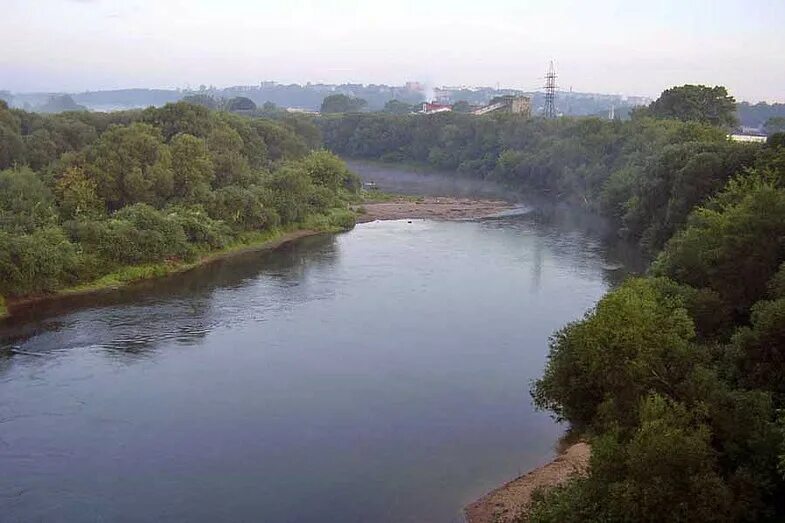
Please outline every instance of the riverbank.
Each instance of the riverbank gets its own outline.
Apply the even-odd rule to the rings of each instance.
[[[468,523],[512,523],[524,515],[531,503],[533,493],[538,489],[558,486],[574,476],[587,474],[591,449],[588,443],[580,442],[568,447],[551,462],[527,473],[490,492],[466,507],[464,511]]]
[[[350,229],[353,225],[349,225],[331,215],[314,217],[306,223],[293,228],[246,233],[231,245],[222,249],[207,251],[191,261],[171,260],[155,263],[122,267],[94,281],[65,288],[49,293],[13,298],[0,299],[0,320],[11,315],[15,308],[72,296],[112,291],[139,282],[163,277],[187,271],[223,258],[251,251],[273,249],[285,243],[304,237],[322,233],[339,232]],[[371,201],[350,207],[356,218],[354,224],[380,220],[413,219],[455,220],[487,217],[514,208],[506,201],[448,197],[411,197],[386,195],[382,201]]]
[[[358,215],[358,222],[362,223],[380,220],[417,219],[451,220],[470,219],[489,217],[514,208],[509,202],[498,200],[449,197],[433,197],[429,196],[416,198],[396,197],[388,201],[370,202],[354,207]]]
[[[185,272],[216,261],[249,252],[272,250],[284,244],[304,237],[333,232],[339,232],[345,228],[333,226],[332,227],[286,229],[277,229],[261,232],[244,234],[237,242],[222,249],[207,252],[193,260],[188,262],[173,260],[158,263],[123,267],[94,281],[58,290],[52,293],[6,299],[5,303],[0,296],[0,319],[12,315],[15,308],[74,296],[110,292],[132,284]]]

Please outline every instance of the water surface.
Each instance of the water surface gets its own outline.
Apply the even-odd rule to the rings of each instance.
[[[471,222],[394,221],[363,224],[348,233],[307,238],[267,253],[249,253],[170,278],[99,296],[75,298],[23,311],[0,327],[0,335],[39,356],[18,355],[0,360],[0,513],[4,521],[215,521],[346,522],[455,521],[462,506],[487,490],[548,459],[562,430],[546,414],[533,412],[528,393],[529,383],[541,373],[551,332],[583,314],[621,274],[618,257],[593,234],[555,215],[532,214]]]

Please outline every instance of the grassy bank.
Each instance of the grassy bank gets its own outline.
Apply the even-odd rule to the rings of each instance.
[[[187,271],[214,261],[247,252],[272,249],[295,239],[318,234],[343,232],[351,229],[356,222],[356,214],[348,209],[332,209],[325,213],[308,217],[304,222],[282,227],[259,231],[244,232],[232,243],[220,249],[204,250],[191,260],[167,260],[162,262],[121,267],[95,280],[56,290],[52,293],[14,298],[7,301],[0,295],[0,319],[9,315],[10,307],[55,299],[61,297],[110,291],[138,282],[164,277]]]

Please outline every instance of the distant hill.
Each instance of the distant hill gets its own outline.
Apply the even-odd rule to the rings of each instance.
[[[47,113],[57,113],[69,111],[85,111],[89,110],[86,106],[76,103],[70,95],[64,94],[66,95],[54,95],[49,98],[46,103],[43,104],[36,107],[36,112]]]
[[[110,111],[159,106],[193,96],[206,96],[218,100],[240,98],[250,100],[260,108],[267,102],[280,107],[318,111],[325,97],[336,93],[366,100],[368,111],[379,111],[392,99],[408,104],[418,104],[427,99],[453,103],[463,100],[472,105],[483,105],[495,97],[507,95],[525,95],[532,98],[532,114],[537,115],[543,111],[544,93],[485,87],[447,87],[431,88],[415,82],[400,86],[378,84],[281,84],[274,82],[263,82],[258,85],[221,88],[202,86],[198,89],[154,89],[136,88],[68,93],[72,101],[78,106],[59,110],[77,110]],[[559,92],[556,99],[557,111],[561,115],[608,117],[612,108],[616,118],[626,119],[631,108],[652,102],[646,97],[596,93]],[[770,104],[741,102],[738,106],[738,115],[741,126],[753,129],[763,129],[765,123],[772,117],[785,117],[785,104],[779,103]],[[67,93],[14,93],[0,90],[0,99],[6,100],[11,106],[39,112],[59,112],[50,100]]]
[[[69,93],[74,102],[94,111],[111,111],[162,105],[180,100],[188,96],[207,96],[217,100],[239,98],[248,99],[260,107],[269,102],[280,107],[318,111],[325,97],[336,94],[343,94],[353,98],[359,98],[367,102],[366,110],[375,111],[382,110],[387,102],[394,99],[407,104],[418,104],[427,99],[454,103],[462,100],[474,105],[483,105],[496,96],[526,94],[532,98],[534,114],[541,110],[544,101],[541,93],[485,87],[451,87],[431,88],[413,81],[401,86],[350,84],[281,84],[274,82],[263,82],[258,85],[220,88],[202,86],[198,89],[148,89],[140,88],[90,91],[78,93]],[[591,93],[572,93],[564,92],[557,95],[557,108],[561,114],[580,116],[584,115],[607,114],[611,107],[619,108],[649,103],[648,98]],[[4,97],[15,107],[38,111],[55,95],[64,93],[16,93],[4,92]]]

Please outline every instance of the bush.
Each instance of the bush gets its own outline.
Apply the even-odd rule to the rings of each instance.
[[[554,411],[558,418],[570,421],[579,431],[596,424],[598,428],[613,425],[628,427],[634,426],[638,417],[637,411],[641,398],[652,392],[670,392],[674,385],[682,382],[697,357],[691,342],[695,335],[694,326],[681,300],[663,294],[652,282],[642,279],[632,279],[604,297],[581,321],[570,324],[552,337],[547,365],[542,378],[535,383],[532,393],[537,407]]]
[[[235,186],[228,186],[217,190],[213,193],[207,205],[208,212],[211,217],[231,225],[240,230],[260,230],[276,226],[279,220],[277,213],[272,204],[273,197],[271,192],[262,187],[254,186],[247,188],[243,188]]]
[[[174,258],[190,258],[193,253],[188,243],[186,235],[176,216],[169,216],[145,204],[135,204],[115,213],[112,217],[104,221],[86,222],[75,222],[72,227],[72,234],[88,249],[96,253],[103,260],[111,266],[151,262]]]
[[[309,213],[309,200],[313,193],[313,185],[308,175],[299,165],[292,163],[284,166],[275,172],[266,184],[271,192],[271,202],[283,224],[296,223],[305,219]]]
[[[701,208],[692,213],[685,229],[675,235],[668,243],[653,265],[653,272],[697,288],[709,288],[719,293],[725,303],[744,316],[752,305],[766,294],[768,283],[785,257],[785,190],[777,188],[773,183],[758,178],[739,196],[735,195],[736,190],[732,184],[714,205]]]
[[[52,291],[74,282],[79,268],[80,260],[76,246],[70,242],[62,229],[58,227],[48,227],[29,234],[13,235],[6,232],[0,232],[0,295],[15,296]]]
[[[169,209],[170,216],[182,227],[189,242],[196,244],[201,244],[215,249],[219,249],[224,247],[228,244],[232,237],[231,229],[222,221],[212,219],[202,206],[192,206],[190,207],[176,207]]]
[[[28,168],[0,170],[0,229],[10,232],[29,233],[39,228],[54,225],[57,221],[57,214],[54,207],[54,200],[51,192],[38,175]]]

